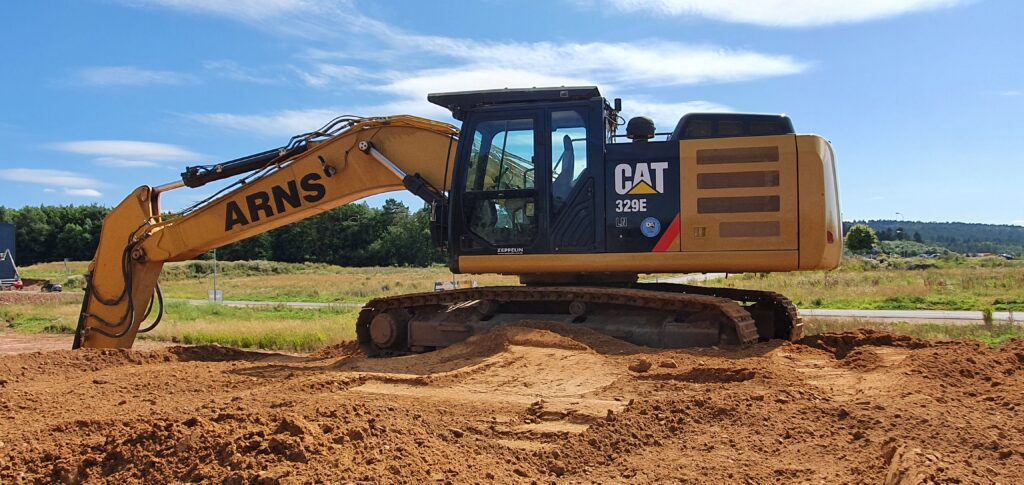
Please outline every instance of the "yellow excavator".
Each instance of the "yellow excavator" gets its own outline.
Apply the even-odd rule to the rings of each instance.
[[[285,146],[219,164],[186,167],[179,182],[137,188],[106,217],[90,271],[73,347],[129,348],[138,334],[155,328],[164,312],[159,276],[165,262],[189,260],[208,251],[327,211],[373,194],[405,189],[422,198],[431,208],[431,239],[447,256],[451,272],[519,274],[521,286],[486,287],[376,298],[364,305],[356,324],[359,343],[370,356],[402,355],[442,348],[499,325],[525,320],[553,321],[585,327],[641,345],[663,348],[753,343],[759,340],[800,338],[802,327],[796,308],[783,296],[770,292],[637,281],[641,273],[764,272],[832,269],[839,265],[842,243],[835,160],[830,143],[819,136],[796,134],[787,116],[737,113],[694,113],[683,115],[672,131],[659,133],[649,117],[632,118],[621,135],[621,99],[609,103],[594,86],[473,91],[430,94],[427,100],[449,110],[462,127],[407,115],[369,118],[342,116],[316,131],[294,137]],[[214,195],[174,215],[161,214],[159,199],[164,192],[232,177],[236,179]]]

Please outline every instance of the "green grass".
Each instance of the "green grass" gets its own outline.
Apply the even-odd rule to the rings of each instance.
[[[0,326],[4,326],[20,332],[41,333],[74,333],[81,302],[59,301],[52,302],[40,302],[28,304],[6,304],[0,305]]]
[[[214,304],[192,305],[182,302],[169,302],[163,322],[152,332],[139,338],[187,344],[217,344],[235,347],[287,351],[306,352],[355,338],[354,325],[358,310],[347,308],[304,309],[279,306],[264,308],[237,308]],[[972,339],[998,346],[1013,337],[1024,338],[1024,327],[1019,324],[967,325],[888,323],[849,319],[844,320],[805,318],[805,333],[843,332],[861,328],[872,328],[924,339]],[[18,332],[39,333],[72,333],[77,322],[79,303],[72,301],[22,304],[13,303],[0,306],[0,323]]]
[[[257,261],[218,262],[218,289],[223,290],[226,300],[287,301],[331,303],[364,303],[372,298],[401,294],[433,291],[435,282],[456,279],[461,287],[470,286],[475,281],[480,285],[518,285],[518,278],[514,276],[488,275],[452,275],[446,267],[438,266],[424,268],[388,267],[349,268],[324,264]],[[167,298],[207,300],[209,290],[213,288],[213,261],[188,261],[166,264],[161,275],[161,286]],[[84,274],[87,268],[87,262],[70,262],[71,278],[65,278],[63,263],[44,263],[21,269],[22,277],[54,280],[64,283],[67,290],[84,288]]]
[[[921,267],[912,259],[902,260],[872,261],[849,258],[839,270],[826,272],[754,273],[731,275],[726,279],[709,281],[706,285],[774,291],[785,295],[802,308],[940,310],[983,310],[987,308],[997,311],[1024,311],[1024,264],[1020,261],[1006,261],[999,258],[961,258],[962,262],[923,260],[936,266]]]
[[[976,340],[992,346],[998,346],[1013,338],[1024,338],[1024,326],[1020,323],[998,323],[990,325],[979,324],[973,325],[957,325],[933,323],[881,322],[866,321],[858,319],[826,319],[804,318],[804,334],[809,335],[814,335],[822,333],[835,333],[851,331],[861,328],[868,328],[906,335],[916,338],[930,340]]]
[[[953,256],[931,259],[881,256],[876,260],[848,256],[838,270],[826,272],[754,273],[732,275],[727,279],[710,281],[702,284],[774,291],[786,295],[802,308],[890,309],[913,310],[983,310],[1024,312],[1024,261],[1008,261],[998,257],[972,258]],[[218,285],[227,300],[288,301],[334,303],[363,303],[375,297],[433,291],[434,282],[456,278],[463,288],[475,281],[482,286],[519,284],[517,277],[496,275],[453,275],[444,267],[413,268],[385,267],[350,268],[321,264],[284,263],[263,261],[218,262]],[[190,261],[165,265],[160,283],[167,298],[205,300],[213,284],[213,261]],[[86,262],[72,262],[69,266],[76,275],[64,279],[64,263],[45,263],[21,269],[26,277],[64,281],[69,289],[82,286]]]
[[[451,280],[453,276],[445,267],[413,268],[381,267],[355,268],[345,268],[334,266],[325,266],[305,269],[289,273],[284,272],[255,275],[225,276],[218,278],[218,288],[223,290],[225,300],[285,301],[336,303],[364,303],[372,298],[401,294],[433,291],[435,281]],[[212,275],[168,278],[166,272],[161,280],[161,285],[167,298],[206,299],[208,290],[212,288]],[[474,280],[481,285],[518,285],[518,278],[498,275],[455,275],[461,287],[470,286]]]
[[[168,302],[165,319],[152,333],[144,334],[142,338],[191,344],[218,344],[236,347],[294,351],[309,351],[355,338],[354,326],[358,310],[349,308],[304,309],[281,306],[265,308],[237,308],[214,304],[192,305],[182,302]]]
[[[168,302],[163,322],[154,331],[138,336],[143,339],[191,344],[218,344],[237,347],[306,352],[355,338],[354,324],[359,310],[346,308],[303,309],[278,306],[267,308],[237,308],[214,304],[192,305],[182,302]],[[33,333],[72,333],[76,327],[80,302],[63,302],[20,304],[6,304],[0,307],[0,321],[15,331]]]

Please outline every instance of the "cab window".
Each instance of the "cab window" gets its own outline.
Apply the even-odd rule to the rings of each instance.
[[[465,222],[469,231],[494,246],[526,246],[534,240],[537,230],[535,175],[534,118],[519,119],[494,120],[479,122],[474,132],[465,182],[464,203]]]
[[[557,215],[568,199],[572,190],[588,167],[587,152],[587,135],[586,124],[582,113],[576,110],[560,110],[551,112],[551,156],[552,166],[551,175],[552,179],[551,200],[553,214]]]

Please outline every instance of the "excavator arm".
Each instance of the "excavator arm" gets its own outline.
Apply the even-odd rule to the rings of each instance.
[[[295,138],[288,146],[214,166],[188,167],[181,181],[157,187],[139,186],[105,218],[96,254],[89,267],[86,290],[73,347],[130,348],[138,333],[152,329],[162,315],[162,296],[157,282],[165,262],[188,260],[213,249],[287,225],[374,194],[403,189],[410,190],[438,209],[445,203],[444,188],[449,187],[459,130],[448,124],[406,115],[382,118],[342,118],[318,131]],[[159,202],[161,193],[186,186],[193,187],[234,175],[244,175],[232,185],[203,202],[177,214],[161,214]],[[145,323],[155,306],[159,310],[154,323]]]

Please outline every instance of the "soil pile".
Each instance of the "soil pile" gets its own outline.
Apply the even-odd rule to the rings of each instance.
[[[655,350],[637,347],[593,332],[541,322],[528,322],[522,326],[505,327],[438,352],[392,359],[366,359],[352,343],[301,356],[243,351],[216,346],[176,347],[142,351],[57,351],[0,356],[0,483],[63,482],[205,481],[222,483],[375,482],[486,482],[513,483],[657,481],[722,482],[1015,483],[1024,467],[1024,341],[1012,341],[998,350],[967,342],[925,342],[869,331],[811,337],[798,344],[772,342],[739,349]]]

